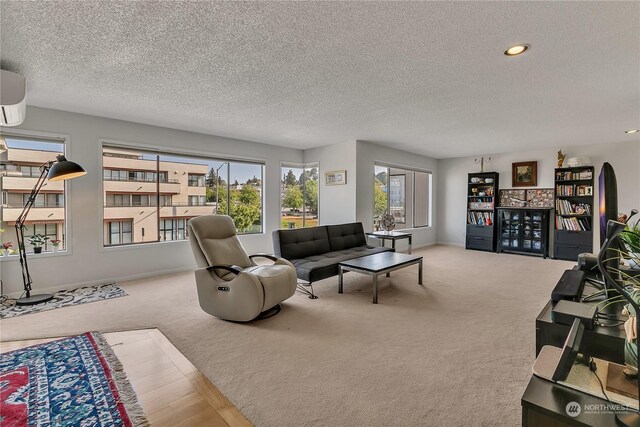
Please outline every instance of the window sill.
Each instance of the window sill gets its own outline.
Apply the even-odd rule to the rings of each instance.
[[[422,230],[428,230],[433,229],[433,226],[429,225],[429,226],[412,227],[406,228],[394,228],[393,232],[394,231],[412,232]]]
[[[62,250],[57,252],[46,252],[38,254],[30,253],[27,254],[28,261],[39,258],[48,258],[64,256],[69,256],[73,253],[68,250]],[[20,258],[18,254],[14,255],[10,255],[0,256],[0,262],[8,262],[15,261],[19,262]]]
[[[104,243],[100,248],[100,252],[107,252],[123,250],[129,250],[136,249],[158,245],[171,245],[181,243],[185,244],[189,244],[189,239],[184,239],[180,240],[155,241],[145,242],[140,242],[128,244],[114,245],[105,246]],[[257,232],[253,233],[236,234],[241,239],[246,236],[261,236],[267,234],[264,232]]]

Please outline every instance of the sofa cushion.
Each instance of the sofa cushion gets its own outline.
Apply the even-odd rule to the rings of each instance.
[[[331,251],[326,227],[324,226],[306,228],[289,230],[277,230],[273,232],[273,238],[274,250],[277,255],[288,260],[306,258],[311,256],[318,255]]]
[[[343,250],[329,252],[324,254],[311,256],[303,259],[296,259],[290,260],[295,267],[298,278],[310,282],[315,282],[338,274],[338,263],[347,260],[361,257],[387,251],[392,251],[392,249],[384,247],[364,245]]]
[[[358,222],[352,223],[326,226],[329,238],[329,243],[332,251],[338,251],[365,245],[367,244],[362,223]]]

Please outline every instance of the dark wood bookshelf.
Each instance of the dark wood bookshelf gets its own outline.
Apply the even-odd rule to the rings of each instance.
[[[497,225],[495,224],[496,216],[497,201],[499,196],[499,174],[496,172],[479,172],[468,174],[467,197],[467,209],[466,248],[471,249],[495,252],[496,246]],[[485,182],[488,180],[492,182]]]
[[[593,221],[594,209],[598,208],[594,205],[595,173],[593,166],[559,168],[555,169],[555,210],[554,233],[554,258],[575,261],[580,253],[593,253]],[[588,209],[588,212],[577,212],[576,209]],[[562,194],[569,192],[576,194]]]

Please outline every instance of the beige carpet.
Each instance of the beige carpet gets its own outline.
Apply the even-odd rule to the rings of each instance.
[[[513,255],[485,253],[441,246],[415,251],[424,256],[424,287],[417,285],[417,265],[394,273],[390,279],[380,279],[379,305],[371,304],[371,278],[353,273],[345,274],[345,294],[337,295],[337,277],[316,284],[317,301],[297,294],[284,304],[282,312],[273,318],[249,324],[234,324],[211,317],[199,309],[192,273],[181,274],[120,284],[131,296],[14,318],[1,321],[1,339],[8,340],[67,335],[92,330],[106,331],[157,327],[257,426],[399,426],[520,425],[520,399],[529,378],[535,351],[535,319],[561,274],[573,263]]]

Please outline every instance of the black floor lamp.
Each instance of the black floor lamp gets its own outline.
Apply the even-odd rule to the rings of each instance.
[[[78,177],[86,174],[86,171],[78,164],[67,160],[64,155],[58,155],[55,161],[50,161],[42,165],[40,168],[41,173],[20,215],[16,220],[15,224],[24,288],[25,296],[16,300],[16,305],[32,305],[42,303],[52,299],[54,295],[46,294],[31,295],[31,288],[32,280],[28,268],[24,234],[25,224],[28,214],[34,203],[38,194],[46,180],[53,181],[61,181]]]

